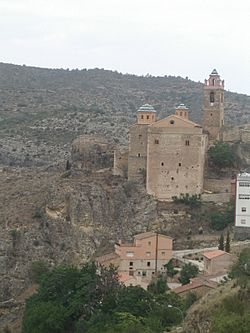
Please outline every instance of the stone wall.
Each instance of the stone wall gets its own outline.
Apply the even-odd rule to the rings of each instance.
[[[145,176],[147,167],[147,149],[148,125],[134,124],[136,125],[131,126],[129,132],[129,146],[128,169],[128,179],[132,181],[139,181],[143,182],[145,180]]]
[[[113,174],[116,175],[124,177],[127,177],[128,171],[128,149],[124,149],[119,148],[121,149],[115,149],[114,154],[114,165]]]
[[[201,193],[203,188],[203,179],[204,161],[206,136],[201,134],[186,134],[182,133],[170,134],[168,132],[164,132],[162,127],[160,134],[157,128],[155,133],[152,127],[150,130],[148,141],[148,163],[147,168],[148,172],[147,179],[147,191],[161,200],[171,200],[173,196],[178,196],[182,193],[197,194]],[[157,140],[159,140],[159,144],[156,144]],[[189,145],[185,145],[187,141]]]
[[[81,136],[73,141],[72,146],[71,156],[73,165],[74,168],[79,169],[83,169],[92,171],[93,170],[98,170],[108,168],[112,168],[114,159],[113,151],[113,147],[103,138],[99,138],[95,136]]]
[[[204,190],[210,191],[214,193],[230,193],[231,191],[231,178],[224,178],[226,179],[219,178],[221,179],[215,178],[205,178],[204,181]]]

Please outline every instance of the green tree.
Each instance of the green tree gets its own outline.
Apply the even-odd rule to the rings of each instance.
[[[22,333],[61,333],[66,332],[66,326],[68,319],[67,312],[65,308],[61,305],[50,302],[41,302],[33,303],[32,306],[26,306],[24,316],[25,320],[23,320]]]
[[[154,294],[162,294],[166,292],[169,289],[167,285],[166,276],[162,275],[164,274],[159,274],[157,277],[153,278],[148,286],[148,291]]]
[[[171,258],[168,263],[164,265],[164,267],[166,270],[166,272],[167,276],[171,278],[175,276],[173,275],[176,275],[178,271],[176,270],[175,269],[173,264],[173,260]]]
[[[230,145],[221,141],[219,141],[215,143],[215,145],[209,148],[208,153],[209,158],[213,165],[218,168],[223,168],[232,167],[234,162],[234,155]]]
[[[196,293],[194,292],[189,292],[186,297],[185,300],[185,308],[187,309],[193,305],[198,299],[198,297]]]
[[[190,282],[190,278],[192,278],[198,275],[199,271],[198,267],[190,263],[183,265],[181,272],[180,270],[180,275],[179,280],[182,284],[183,285],[188,284]]]
[[[117,298],[117,304],[116,311],[119,312],[128,312],[136,316],[147,316],[151,310],[153,305],[153,299],[151,294],[142,288],[138,286],[130,286],[126,288],[122,288],[118,293]]]
[[[227,231],[226,242],[225,247],[225,251],[229,253],[230,253],[230,245],[231,241],[229,231]]]
[[[224,251],[224,237],[223,232],[220,236],[219,241],[218,249]]]

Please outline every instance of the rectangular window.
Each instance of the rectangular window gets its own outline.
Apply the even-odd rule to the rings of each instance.
[[[246,212],[246,207],[242,207],[241,210],[242,212]]]
[[[147,262],[147,267],[150,267],[150,262]]]
[[[133,276],[134,275],[134,271],[129,271],[129,276]]]
[[[151,246],[151,241],[150,242],[149,240],[148,245]]]
[[[131,263],[128,265],[133,266],[133,262],[129,262]]]
[[[157,139],[155,139],[155,144],[159,144],[159,140]]]
[[[161,253],[164,257],[166,253],[165,252],[165,251],[162,251]]]
[[[147,254],[148,258],[151,254],[151,252],[146,252],[146,256]]]
[[[145,118],[143,117],[145,116],[141,115],[141,119]]]
[[[246,220],[245,219],[241,219],[241,224],[245,225],[246,224]]]
[[[149,115],[147,115],[147,119],[149,119]]]
[[[134,252],[127,252],[126,255],[128,257],[133,257],[134,256]]]
[[[242,187],[250,187],[250,182],[239,182],[239,186]]]
[[[191,145],[190,144],[189,140],[185,140],[185,145],[187,146]]]
[[[250,200],[250,195],[248,194],[239,194],[239,199],[246,199]]]
[[[147,275],[146,271],[143,271],[142,274],[142,276],[146,276]]]

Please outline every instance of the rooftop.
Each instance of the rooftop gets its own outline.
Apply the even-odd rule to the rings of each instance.
[[[204,252],[203,255],[205,257],[208,259],[212,259],[220,256],[225,254],[229,254],[227,252],[220,250],[216,250],[212,251]]]
[[[106,262],[108,262],[115,259],[117,259],[120,257],[117,254],[113,252],[113,253],[106,254],[102,256],[100,256],[95,259],[98,263],[102,264]]]
[[[179,109],[184,110],[182,109],[188,110],[188,109],[182,102],[178,107],[174,108],[177,110]]]
[[[149,104],[145,104],[141,106],[138,110],[138,112],[156,112],[153,106]]]
[[[194,278],[196,279],[191,279],[189,284],[184,285],[176,288],[171,291],[173,291],[177,294],[180,294],[187,291],[191,291],[194,289],[205,286],[212,289],[215,289],[217,285],[217,283],[213,281],[207,280],[209,279],[199,278]]]
[[[213,69],[212,73],[210,74],[213,75],[218,75],[218,73],[216,69]]]

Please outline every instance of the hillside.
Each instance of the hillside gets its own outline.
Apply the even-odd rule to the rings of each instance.
[[[141,77],[133,75],[126,75],[101,69],[81,70],[45,69],[0,63],[0,128],[1,146],[0,165],[39,166],[51,164],[67,159],[69,154],[71,140],[81,134],[93,134],[104,135],[114,143],[123,145],[127,143],[127,134],[128,128],[135,120],[136,111],[138,107],[147,102],[153,105],[158,113],[158,118],[162,118],[174,112],[174,107],[181,103],[185,103],[190,109],[190,118],[201,124],[202,84],[178,77],[167,76],[163,77]],[[227,124],[244,124],[250,121],[250,97],[245,95],[226,92],[225,118]]]
[[[30,266],[34,260],[44,260],[52,265],[63,263],[80,265],[96,253],[102,254],[112,249],[114,243],[118,238],[129,240],[136,233],[153,229],[169,235],[176,239],[175,247],[179,249],[201,246],[216,245],[220,232],[212,231],[206,218],[215,205],[207,203],[196,209],[170,203],[158,203],[146,194],[145,188],[113,175],[109,169],[88,172],[72,167],[70,172],[65,172],[66,160],[70,159],[71,144],[73,139],[82,134],[88,134],[106,138],[110,146],[127,144],[127,134],[129,126],[134,122],[137,108],[144,103],[151,103],[157,109],[159,118],[164,117],[173,112],[175,106],[182,102],[191,108],[190,118],[201,123],[202,84],[178,77],[140,77],[97,69],[68,71],[60,69],[44,69],[4,64],[0,64],[0,180],[1,184],[0,203],[0,329],[10,323],[17,333],[24,300],[32,289],[30,277]],[[250,96],[226,92],[226,120],[232,123],[243,123],[250,122]],[[203,235],[198,234],[201,224],[204,231]]]

